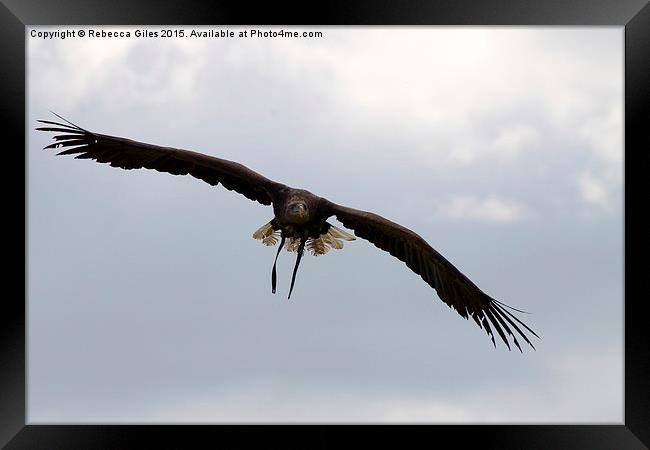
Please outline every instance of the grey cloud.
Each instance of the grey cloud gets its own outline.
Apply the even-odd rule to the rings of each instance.
[[[589,72],[600,99],[590,114],[577,115],[563,127],[540,97],[557,95],[553,89],[493,106],[489,92],[464,113],[469,119],[445,130],[400,110],[401,117],[361,108],[344,95],[349,89],[340,64],[360,49],[378,48],[366,30],[327,29],[326,38],[318,43],[240,42],[212,41],[196,46],[160,42],[136,42],[107,55],[112,65],[71,66],[81,41],[29,44],[29,124],[53,110],[90,129],[154,143],[192,149],[241,162],[271,178],[321,194],[336,202],[380,213],[417,231],[490,295],[534,314],[525,317],[541,335],[537,351],[521,355],[494,348],[482,331],[447,308],[427,285],[400,263],[361,239],[347,244],[342,251],[304,260],[291,301],[285,300],[293,256],[283,252],[279,264],[279,295],[270,295],[270,272],[274,250],[250,238],[254,230],[271,218],[271,211],[222,188],[213,188],[192,178],[142,171],[124,171],[39,150],[50,141],[42,133],[28,132],[28,173],[29,415],[31,421],[165,421],[204,416],[206,420],[294,420],[296,416],[328,421],[337,409],[351,411],[340,420],[407,420],[448,417],[460,420],[553,421],[559,408],[572,401],[584,404],[559,417],[559,421],[618,420],[622,410],[613,408],[621,391],[602,398],[572,391],[576,377],[598,366],[609,389],[622,366],[622,225],[620,200],[612,210],[583,216],[575,178],[584,170],[598,170],[602,163],[576,134],[572,124],[600,113],[599,107],[621,91],[605,89],[621,61],[620,30],[576,29],[553,38],[553,29],[532,33],[530,54],[562,52],[563,66]],[[506,198],[534,212],[534,219],[512,223],[434,220],[433,211],[451,195]],[[507,161],[480,156],[465,166],[449,159],[449,145],[487,143],[517,123],[535,128],[539,137]],[[538,393],[523,400],[499,401],[507,390]],[[577,357],[588,359],[559,376],[555,368]],[[588,361],[604,348],[609,349],[608,364]],[[479,402],[490,403],[496,409],[473,414]],[[565,398],[542,395],[553,387],[565,393]],[[614,179],[608,186],[614,192],[621,188]],[[517,83],[526,84],[525,66]],[[560,92],[579,88],[568,83]]]

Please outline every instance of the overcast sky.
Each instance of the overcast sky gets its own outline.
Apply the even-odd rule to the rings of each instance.
[[[324,32],[321,38],[137,38],[134,28],[104,28],[131,32],[131,38],[41,38],[28,36],[28,419],[30,423],[227,422],[622,423],[623,419],[623,175],[623,28],[389,27],[283,28]],[[492,297],[531,313],[521,318],[542,336],[523,354],[493,345],[483,331],[441,302],[434,291],[405,265],[362,239],[346,243],[343,250],[303,259],[291,301],[286,300],[295,254],[281,253],[278,265],[278,294],[271,295],[270,274],[275,250],[252,239],[252,232],[272,218],[272,209],[196,179],[143,170],[126,171],[41,150],[52,141],[49,134],[34,131],[37,119],[52,119],[49,109],[92,131],[202,152],[242,163],[272,179],[313,192],[341,204],[375,212],[416,231]]]

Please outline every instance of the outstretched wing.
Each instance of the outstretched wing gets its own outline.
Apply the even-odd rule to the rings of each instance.
[[[78,159],[93,159],[100,163],[108,163],[112,166],[127,169],[135,169],[146,168],[177,175],[189,174],[214,186],[220,183],[228,190],[233,190],[264,205],[270,205],[275,192],[286,186],[270,180],[241,164],[191,151],[159,146],[135,141],[129,139],[95,133],[77,126],[57,115],[66,123],[38,120],[48,126],[36,128],[36,130],[58,133],[52,137],[56,142],[45,147],[44,149],[65,148],[56,155],[69,155],[76,154]]]
[[[402,261],[414,272],[435,289],[442,300],[465,318],[471,317],[491,338],[495,347],[494,329],[510,350],[507,334],[511,336],[515,345],[521,350],[516,333],[534,348],[532,344],[520,327],[524,328],[537,337],[537,334],[511,313],[508,309],[516,310],[488,296],[421,237],[412,231],[402,226],[375,214],[338,205],[328,202],[330,215],[334,215],[345,226],[353,230],[357,236],[365,239]]]

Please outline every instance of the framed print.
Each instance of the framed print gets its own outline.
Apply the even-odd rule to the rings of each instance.
[[[643,194],[642,117],[647,116],[648,6],[643,2],[479,3],[440,2],[398,9],[386,3],[330,5],[320,13],[194,4],[151,3],[98,5],[71,1],[56,5],[30,1],[3,5],[6,120],[18,142],[9,148],[6,177],[13,202],[8,232],[24,224],[23,280],[10,275],[16,294],[8,295],[3,341],[3,442],[8,448],[131,447],[138,438],[182,445],[187,439],[242,435],[254,424],[256,433],[272,433],[274,428],[258,425],[419,424],[418,431],[497,448],[644,448],[647,444],[647,347],[638,288],[644,267],[631,261],[646,251],[634,196]],[[301,238],[288,236],[322,212],[323,220]],[[278,204],[288,186],[309,191]]]

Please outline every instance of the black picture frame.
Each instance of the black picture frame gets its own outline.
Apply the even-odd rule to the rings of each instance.
[[[302,5],[304,9],[295,9],[277,2],[255,5],[231,2],[148,0],[58,0],[1,0],[0,15],[2,117],[4,146],[2,179],[5,196],[5,240],[18,243],[17,235],[26,238],[25,155],[18,150],[26,144],[25,27],[36,25],[128,25],[181,24],[358,25],[542,25],[620,26],[625,28],[625,206],[624,219],[625,245],[625,393],[624,422],[619,425],[442,425],[418,427],[418,437],[423,437],[429,445],[479,446],[500,449],[553,448],[624,449],[648,448],[650,444],[649,342],[645,327],[645,264],[643,256],[648,254],[647,224],[637,206],[647,203],[644,173],[650,166],[650,143],[646,123],[650,117],[650,7],[647,0],[531,0],[357,1],[332,1]],[[8,284],[2,300],[0,362],[0,444],[10,449],[29,448],[139,448],[138,441],[145,440],[147,448],[187,448],[199,440],[212,445],[234,440],[238,445],[263,439],[267,445],[301,444],[311,446],[340,445],[340,440],[329,433],[342,427],[304,426],[299,431],[308,431],[309,439],[299,438],[266,441],[278,429],[264,426],[123,425],[26,425],[26,349],[25,344],[26,246],[30,244],[24,240],[25,246],[15,249],[12,258],[5,258],[4,282]],[[413,427],[360,427],[365,436],[380,440],[384,445],[416,443]],[[345,427],[345,431],[359,431],[357,427]]]

